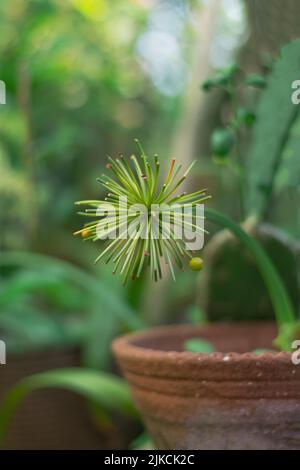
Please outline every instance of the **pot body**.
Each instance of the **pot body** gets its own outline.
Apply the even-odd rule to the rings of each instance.
[[[154,442],[159,449],[300,449],[300,367],[292,363],[291,354],[284,352],[268,352],[258,355],[247,352],[260,348],[270,348],[276,333],[276,325],[265,323],[241,324],[213,324],[198,328],[191,326],[176,326],[157,328],[144,333],[129,335],[115,340],[113,348],[122,370],[131,387],[135,402],[141,413],[145,424]],[[212,342],[218,352],[210,354],[197,354],[183,351],[183,346],[186,339],[200,337]]]

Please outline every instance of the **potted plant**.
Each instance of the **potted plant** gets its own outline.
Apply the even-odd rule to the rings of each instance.
[[[214,210],[205,209],[206,217],[230,230],[246,247],[254,258],[268,289],[278,326],[272,323],[212,324],[198,328],[190,325],[167,326],[124,336],[114,341],[113,348],[122,369],[131,387],[135,403],[156,446],[165,449],[254,449],[297,448],[299,444],[298,422],[300,401],[299,392],[300,369],[292,361],[290,351],[297,336],[299,326],[288,294],[275,268],[263,249],[240,225]],[[159,162],[156,157],[153,164],[140,146],[141,158],[131,157],[133,167],[124,157],[110,160],[107,167],[116,177],[102,177],[102,183],[110,190],[104,201],[80,201],[78,205],[89,205],[84,214],[92,217],[93,221],[86,224],[78,233],[91,240],[98,239],[123,227],[125,214],[129,214],[130,222],[136,230],[135,235],[127,238],[116,236],[108,240],[107,245],[98,257],[114,263],[114,272],[121,272],[125,283],[130,278],[137,279],[148,264],[152,280],[157,281],[163,276],[163,261],[167,265],[175,279],[175,263],[182,269],[187,257],[190,269],[198,271],[203,268],[203,260],[187,249],[185,239],[176,239],[174,229],[178,221],[190,230],[191,226],[198,232],[203,232],[203,226],[195,224],[196,213],[188,211],[188,219],[178,219],[178,211],[171,213],[168,237],[157,237],[157,220],[160,234],[166,229],[160,213],[175,208],[193,208],[209,198],[203,190],[175,195],[174,192],[187,177],[188,170],[180,177],[180,169],[173,159],[163,185],[159,185]],[[0,414],[2,431],[16,405],[23,396],[38,387],[62,387],[86,394],[94,399],[99,395],[98,401],[111,411],[117,401],[109,396],[122,398],[121,404],[131,415],[136,415],[126,391],[120,383],[115,384],[113,379],[82,372],[62,369],[26,379],[12,391],[5,401]],[[144,219],[135,211],[130,210],[135,204],[144,205],[152,211],[155,203],[155,215],[147,213],[146,237],[139,237]],[[127,207],[119,203],[119,196],[126,196],[130,203]]]
[[[134,334],[115,340],[113,348],[122,369],[131,386],[135,402],[156,445],[160,448],[279,448],[294,448],[300,440],[294,427],[298,418],[299,400],[298,382],[300,377],[300,370],[292,363],[290,350],[299,326],[286,290],[272,263],[261,246],[235,222],[214,210],[206,209],[205,214],[208,219],[227,228],[244,244],[253,256],[268,289],[278,324],[277,329],[274,324],[208,325],[202,328],[187,326],[169,326]],[[203,263],[201,258],[187,249],[185,240],[175,237],[175,228],[179,223],[185,228],[194,228],[197,233],[204,229],[195,222],[195,212],[190,210],[188,219],[179,219],[178,209],[192,209],[209,198],[203,189],[190,194],[175,192],[186,178],[193,165],[181,176],[180,169],[173,159],[163,185],[159,186],[159,162],[156,157],[152,163],[140,146],[141,157],[131,156],[132,165],[123,157],[109,160],[107,167],[115,177],[103,176],[101,182],[110,191],[104,201],[81,201],[77,204],[89,206],[83,213],[94,218],[76,233],[95,241],[104,235],[115,233],[97,259],[115,263],[114,272],[122,273],[125,284],[129,278],[138,279],[145,267],[149,265],[151,278],[157,282],[162,276],[165,262],[175,279],[174,261],[181,269],[184,265],[184,258],[188,258],[190,269],[201,270]],[[129,226],[137,228],[132,237],[121,237],[125,217],[129,214]],[[145,220],[135,211],[130,210],[138,204],[150,209]],[[161,236],[167,231],[163,219],[164,212],[171,212],[168,236]],[[142,237],[143,222],[147,225],[146,236]],[[216,352],[205,353],[203,348],[214,348]],[[120,204],[120,197],[126,198],[128,205]],[[160,233],[157,237],[157,219]],[[273,351],[260,351],[272,347]],[[172,211],[176,205],[177,212]]]
[[[156,446],[163,449],[298,449],[300,442],[298,423],[300,412],[300,402],[298,358],[291,352],[298,346],[299,324],[290,297],[273,263],[261,245],[249,232],[247,225],[238,223],[219,212],[206,208],[204,213],[207,219],[229,230],[249,252],[255,262],[267,288],[277,323],[216,323],[197,327],[189,325],[166,326],[127,335],[115,340],[113,349],[123,372],[130,385],[135,403]],[[106,199],[81,201],[77,205],[87,207],[82,214],[93,219],[76,233],[86,240],[96,241],[100,238],[108,238],[107,245],[96,259],[114,263],[114,273],[121,273],[124,283],[139,278],[148,265],[152,281],[157,282],[162,278],[167,267],[175,280],[175,265],[182,269],[187,263],[192,270],[199,271],[204,267],[198,252],[190,249],[187,234],[193,229],[194,233],[202,234],[204,229],[195,208],[210,198],[203,189],[190,194],[179,192],[180,184],[186,181],[192,165],[183,173],[173,158],[163,184],[159,179],[160,164],[156,156],[150,160],[138,142],[140,157],[132,156],[129,162],[124,156],[109,160],[107,167],[112,176],[102,176],[100,181],[108,191]],[[251,189],[251,197],[258,198],[260,209],[264,203],[263,194],[271,192],[273,172],[268,173],[268,191],[262,191],[260,183],[255,180]],[[297,63],[297,42],[282,55],[283,64]],[[10,396],[2,412],[2,416],[16,405]],[[182,227],[184,236],[177,237],[176,226]],[[131,236],[124,236],[125,227],[132,227]],[[285,118],[294,117],[288,106]],[[180,217],[180,211],[186,211],[188,217]],[[94,382],[99,393],[102,385]],[[56,377],[52,385],[62,383]],[[282,135],[286,133],[287,123],[282,130]],[[163,215],[169,215],[166,223]],[[290,67],[291,76],[295,68]],[[139,210],[141,205],[147,211]],[[128,395],[125,402],[128,407]]]

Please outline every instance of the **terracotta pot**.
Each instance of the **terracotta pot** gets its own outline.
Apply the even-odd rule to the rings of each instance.
[[[250,352],[258,348],[270,348],[276,333],[276,325],[264,323],[222,324],[218,323],[201,327],[185,326],[172,326],[158,328],[145,332],[124,336],[114,341],[113,349],[124,374],[130,384],[135,402],[141,413],[146,427],[157,447],[162,449],[300,449],[300,366],[293,365],[290,352],[266,352],[258,356]],[[210,354],[197,354],[183,351],[184,340],[192,337],[202,337],[214,343],[217,352]]]
[[[92,415],[89,411],[87,404],[84,398],[70,391],[58,389],[42,389],[34,392],[27,397],[17,410],[10,424],[7,437],[4,444],[4,449],[48,449],[52,450],[61,449],[125,449],[136,434],[136,430],[133,423],[117,415],[113,417],[113,422],[104,427],[101,423],[93,422]],[[0,365],[0,402],[10,388],[23,378],[32,374],[63,367],[80,367],[80,351],[72,350],[54,350],[27,354],[20,356],[8,356],[6,365]]]

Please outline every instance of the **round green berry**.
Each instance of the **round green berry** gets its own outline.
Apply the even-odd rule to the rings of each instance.
[[[189,266],[192,271],[198,271],[202,270],[202,269],[204,265],[202,258],[198,257],[193,257],[195,258],[191,258],[189,262]]]

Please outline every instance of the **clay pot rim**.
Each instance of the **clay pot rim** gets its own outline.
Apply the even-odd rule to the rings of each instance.
[[[191,337],[195,337],[195,332],[201,330],[201,326],[198,327],[190,324],[176,324],[174,325],[160,326],[124,335],[115,339],[112,344],[112,348],[115,355],[127,359],[139,359],[152,364],[154,360],[176,366],[183,362],[191,364],[203,365],[227,360],[223,358],[228,358],[231,364],[242,361],[261,364],[266,363],[269,365],[273,362],[274,364],[291,362],[291,353],[283,351],[274,352],[268,351],[258,355],[251,352],[240,353],[236,352],[221,352],[217,351],[210,353],[196,353],[187,351],[165,350],[156,349],[135,344],[134,343],[143,339],[175,333],[184,331],[187,332],[191,331]],[[225,325],[231,329],[242,326],[247,327],[247,325],[256,326],[264,322],[246,322],[240,323],[228,322],[224,323],[219,322],[217,323],[211,323],[203,325],[203,327],[209,327]]]

